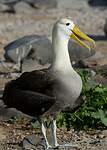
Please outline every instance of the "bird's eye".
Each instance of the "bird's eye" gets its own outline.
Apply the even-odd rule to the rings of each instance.
[[[71,23],[66,23],[66,26],[69,26],[70,24]]]

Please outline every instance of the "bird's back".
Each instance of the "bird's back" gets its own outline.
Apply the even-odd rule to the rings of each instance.
[[[51,82],[53,82],[49,75],[47,77],[46,73],[47,75],[46,71],[33,71],[31,72],[27,72],[22,74],[18,79],[10,81],[10,82],[6,84],[4,91],[3,98],[4,103],[8,106],[6,107],[12,107],[17,109],[21,111],[26,114],[36,116],[41,115],[49,109],[55,102],[55,98],[52,94],[52,88],[54,83]]]

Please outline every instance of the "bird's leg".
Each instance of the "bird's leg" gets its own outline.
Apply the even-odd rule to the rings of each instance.
[[[52,143],[55,148],[59,146],[58,142],[57,141],[56,128],[57,130],[56,121],[54,118],[52,121],[51,127],[52,133]]]
[[[54,119],[53,118],[51,127],[52,131],[52,144],[54,147],[52,148],[64,148],[69,147],[74,148],[78,148],[78,145],[74,145],[71,143],[59,145],[57,141],[56,128],[57,130],[56,124],[56,120]]]
[[[21,56],[19,54],[18,59],[18,65],[17,63],[18,67],[20,73],[22,70],[21,71],[22,67],[21,69],[22,65],[21,67],[22,63]]]
[[[42,132],[45,139],[46,145],[46,150],[49,150],[47,149],[52,148],[51,145],[50,146],[46,135],[46,129],[43,122],[42,121],[41,128]]]

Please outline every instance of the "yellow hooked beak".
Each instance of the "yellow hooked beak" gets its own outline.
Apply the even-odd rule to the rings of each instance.
[[[80,30],[79,28],[75,26],[72,31],[72,35],[71,33],[70,38],[74,39],[75,40],[82,46],[89,49],[90,51],[91,47],[86,44],[81,40],[80,41],[79,37],[84,40],[89,42],[92,43],[94,49],[95,47],[95,41],[89,37],[81,31]]]

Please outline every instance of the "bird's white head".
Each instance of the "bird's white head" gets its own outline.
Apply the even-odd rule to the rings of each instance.
[[[91,45],[95,45],[95,44],[94,40],[89,37],[84,33],[75,25],[73,21],[69,20],[70,19],[63,18],[56,22],[53,28],[52,37],[52,43],[54,52],[53,61],[54,59],[53,63],[53,67],[57,70],[60,70],[64,72],[67,72],[72,69],[71,65],[72,67],[70,60],[68,49],[68,42],[70,38],[74,39],[77,42],[82,46],[89,49],[90,51],[91,47],[83,41],[87,41],[91,43],[93,44]]]
[[[53,34],[57,35],[56,34],[56,32],[59,38],[60,38],[62,37],[68,40],[71,38],[78,42],[80,45],[84,47],[89,49],[90,51],[90,46],[89,46],[82,41],[82,39],[85,41],[87,41],[91,43],[92,43],[93,47],[95,47],[95,43],[94,40],[89,37],[84,33],[76,26],[72,20],[64,18],[63,18],[59,20],[55,23],[53,30]]]
[[[62,34],[62,36],[66,36],[64,37],[69,39],[73,29],[75,25],[74,25],[73,21],[70,20],[65,18],[63,18],[58,21],[56,23],[54,27],[56,27],[54,28],[58,30],[56,31],[60,34]]]

